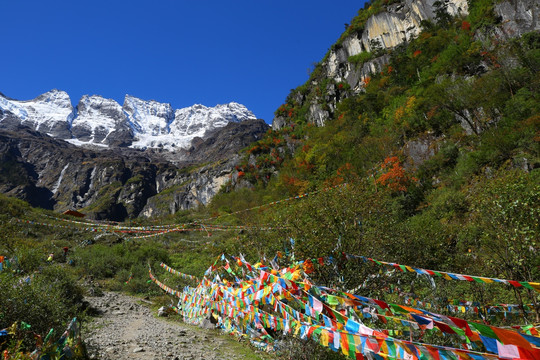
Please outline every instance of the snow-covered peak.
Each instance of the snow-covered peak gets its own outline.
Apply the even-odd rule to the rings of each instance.
[[[136,135],[141,134],[147,136],[157,136],[167,134],[169,133],[169,125],[174,119],[174,110],[170,104],[162,103],[152,100],[143,100],[126,94],[123,109],[127,116],[131,126]]]
[[[235,102],[231,102],[226,104],[217,105],[214,109],[215,112],[228,121],[238,122],[250,119],[254,120],[257,119],[255,115],[243,105]]]
[[[28,117],[28,111],[25,109],[26,108],[19,103],[21,102],[9,100],[6,98],[0,95],[0,109],[5,111],[9,111],[22,120],[26,120]],[[2,120],[1,118],[0,121]]]
[[[0,108],[11,112],[20,119],[23,124],[30,126],[36,130],[41,132],[50,134],[57,137],[69,137],[69,127],[75,116],[75,113],[69,96],[66,92],[54,89],[37,97],[32,100],[23,101],[15,100],[9,100],[4,97],[0,97]]]
[[[78,139],[84,142],[97,143],[101,143],[105,142],[110,134],[126,123],[127,119],[121,106],[114,99],[107,99],[97,95],[84,95],[80,100],[77,106],[78,115],[73,121],[71,130],[74,138]]]
[[[206,131],[225,126],[230,122],[238,122],[251,119],[256,119],[255,115],[244,106],[234,102],[227,104],[221,104],[214,107],[208,107],[198,104],[188,107],[176,110],[174,122],[170,125],[171,129],[171,133],[181,136],[193,135],[194,136],[203,136]]]
[[[114,100],[105,98],[98,95],[84,95],[80,100],[77,106],[78,114],[76,121],[79,121],[81,117],[84,119],[94,119],[97,121],[103,120],[104,116],[107,120],[114,119],[115,121],[122,120],[126,118],[121,105]],[[116,123],[112,122],[113,126]]]
[[[52,89],[52,90],[40,95],[34,99],[27,102],[37,102],[53,104],[59,107],[72,107],[71,100],[67,92],[60,90],[56,89]]]
[[[95,95],[84,95],[80,100],[75,111],[66,91],[52,90],[32,100],[22,101],[10,99],[0,94],[0,127],[3,119],[12,119],[5,123],[16,121],[57,138],[66,139],[77,145],[86,144],[129,146],[140,149],[149,148],[163,148],[171,150],[178,148],[189,148],[194,137],[204,137],[207,132],[225,126],[230,122],[238,122],[257,118],[244,106],[235,102],[209,107],[200,104],[176,110],[171,105],[151,100],[143,100],[126,94],[123,107],[114,100]]]

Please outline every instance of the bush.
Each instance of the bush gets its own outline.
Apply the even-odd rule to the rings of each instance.
[[[84,274],[92,276],[97,279],[107,280],[107,287],[112,290],[119,290],[124,288],[133,293],[147,293],[154,289],[146,282],[148,279],[148,263],[154,268],[158,267],[161,262],[169,263],[169,256],[167,250],[163,248],[163,245],[156,242],[148,243],[143,243],[129,242],[127,243],[110,245],[100,244],[94,245],[78,250],[75,260],[76,264]],[[125,282],[129,279],[130,275],[133,275],[133,279],[124,287]]]
[[[4,329],[17,322],[23,321],[31,326],[31,331],[45,338],[51,328],[57,334],[61,334],[64,330],[66,323],[72,318],[80,314],[81,308],[82,290],[77,284],[76,278],[62,266],[58,265],[46,266],[42,271],[22,276],[10,271],[0,272],[0,289],[2,289],[2,296],[0,296],[0,328]],[[27,351],[33,350],[35,346],[34,336],[30,333],[26,333],[23,339],[22,348]]]

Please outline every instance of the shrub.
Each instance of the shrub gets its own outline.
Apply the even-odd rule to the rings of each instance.
[[[82,295],[82,289],[78,286],[75,278],[69,271],[65,271],[65,267],[58,265],[46,266],[42,271],[22,276],[10,271],[0,272],[0,289],[2,289],[2,296],[0,296],[0,328],[6,328],[17,322],[23,321],[31,326],[31,330],[44,338],[52,327],[57,335],[62,333],[67,322],[72,318],[80,314]],[[34,336],[30,333],[26,333],[23,338],[22,349],[29,351],[35,347]]]

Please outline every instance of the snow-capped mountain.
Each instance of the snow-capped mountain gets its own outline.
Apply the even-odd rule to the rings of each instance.
[[[0,127],[17,122],[35,130],[78,145],[88,144],[106,146],[127,146],[140,149],[151,148],[161,148],[172,150],[179,148],[189,148],[192,140],[196,137],[203,137],[207,131],[226,126],[230,122],[240,122],[245,120],[256,119],[255,115],[244,106],[234,102],[213,107],[198,105],[176,110],[169,104],[143,100],[126,94],[123,106],[113,100],[96,95],[84,95],[74,110],[68,93],[57,90],[52,90],[34,99],[26,101],[13,100],[0,94]]]
[[[66,92],[57,90],[52,90],[39,96],[32,100],[24,101],[12,100],[0,95],[0,110],[7,111],[11,113],[19,119],[21,124],[28,126],[39,132],[46,133],[54,137],[65,138],[70,136],[70,130],[71,124],[75,116],[75,112],[69,96]],[[3,117],[0,117],[1,122]]]
[[[77,117],[73,120],[71,130],[72,139],[67,140],[75,144],[78,142],[85,143],[94,143],[98,144],[111,145],[113,141],[117,140],[121,132],[129,137],[130,131],[129,127],[127,123],[127,118],[121,106],[115,101],[111,99],[106,99],[100,96],[94,95],[92,96],[84,95],[79,102],[77,106]]]

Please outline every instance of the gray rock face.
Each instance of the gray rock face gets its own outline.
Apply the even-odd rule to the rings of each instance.
[[[166,215],[208,204],[212,198],[231,178],[238,160],[237,156],[236,158],[216,164],[203,167],[194,172],[167,179],[168,174],[164,174],[160,179],[160,186],[175,190],[173,191],[167,191],[150,198],[139,216],[148,217]]]
[[[327,60],[323,65],[327,77],[332,78],[337,82],[347,81],[352,88],[358,90],[361,83],[369,74],[380,70],[381,64],[386,64],[388,59],[382,58],[366,63],[363,68],[359,69],[353,64],[348,62],[349,57],[365,52],[373,52],[377,47],[384,50],[393,48],[418,36],[421,31],[421,21],[426,20],[431,20],[435,18],[434,6],[435,0],[406,0],[388,6],[386,11],[373,15],[367,20],[365,28],[361,35],[357,34],[350,36],[343,41],[342,46],[330,52]],[[448,0],[447,5],[447,11],[451,16],[465,15],[469,12],[466,0]]]
[[[322,109],[320,105],[317,103],[312,103],[309,108],[308,121],[318,126],[324,126],[324,124],[326,120],[329,116],[329,112]]]
[[[540,3],[536,0],[506,0],[495,5],[495,11],[502,19],[502,29],[504,33],[508,38],[520,36],[527,32],[536,31],[540,31]]]
[[[426,161],[433,157],[437,153],[439,149],[440,143],[443,140],[435,137],[433,134],[424,134],[424,135],[415,140],[411,140],[406,143],[403,148],[403,152],[407,161],[404,165],[408,169],[416,169]]]
[[[360,34],[355,34],[344,39],[341,46],[331,51],[323,66],[326,76],[338,82],[345,81],[354,89],[358,91],[363,80],[372,73],[380,70],[381,66],[387,63],[388,58],[384,57],[365,63],[360,69],[347,61],[349,57],[365,52],[372,52],[379,48],[384,50],[393,48],[416,37],[421,31],[421,21],[426,20],[431,20],[435,18],[434,7],[435,0],[408,0],[387,6],[386,11],[371,16],[367,21],[364,31]],[[453,0],[447,2],[447,10],[450,15],[466,15],[468,10],[467,2],[463,0]]]
[[[184,153],[154,152],[118,148],[114,151],[84,149],[30,130],[20,125],[11,130],[0,130],[0,192],[29,201],[32,205],[62,211],[72,208],[80,209],[92,218],[122,221],[128,217],[145,216],[160,213],[166,214],[208,203],[228,179],[238,161],[234,154],[264,134],[269,127],[261,120],[233,123],[226,126],[224,131],[217,129],[207,139],[203,139]],[[185,169],[198,163],[214,163],[194,170]],[[190,156],[190,151],[197,155]]]

